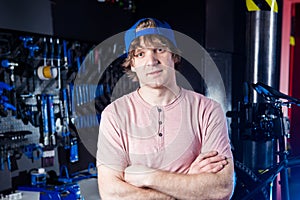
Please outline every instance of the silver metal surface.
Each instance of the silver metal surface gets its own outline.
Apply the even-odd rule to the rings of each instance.
[[[262,82],[272,87],[277,88],[278,84],[277,74],[278,72],[276,62],[276,54],[277,32],[277,13],[268,11],[257,11],[255,12],[248,12],[247,18],[246,35],[246,82],[253,83]],[[255,91],[250,91],[252,92],[251,96],[249,100],[255,103],[262,102],[262,101]]]

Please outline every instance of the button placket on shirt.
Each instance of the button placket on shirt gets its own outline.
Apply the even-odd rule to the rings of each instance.
[[[159,147],[161,148],[163,147],[164,137],[164,131],[163,133],[164,128],[163,117],[164,111],[162,110],[163,109],[158,107],[157,109],[158,115],[158,135]]]

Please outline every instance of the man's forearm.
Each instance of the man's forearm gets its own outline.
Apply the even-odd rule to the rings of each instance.
[[[151,178],[151,179],[146,186],[147,187],[160,191],[173,196],[177,199],[198,199],[196,200],[203,199],[230,199],[231,193],[232,184],[226,182],[220,178],[218,178],[218,175],[210,173],[204,173],[197,175],[187,175],[177,174],[160,171]],[[216,181],[220,182],[216,184]]]
[[[126,183],[123,184],[115,183],[110,187],[115,188],[109,191],[108,190],[101,192],[101,188],[98,190],[100,190],[101,198],[103,200],[120,199],[125,200],[161,200],[173,200],[175,199],[170,196],[162,193],[149,188],[139,188]]]
[[[136,200],[140,199],[145,200],[157,200],[161,199],[164,200],[171,199],[175,199],[170,196],[154,190],[152,189],[139,188],[126,183],[124,184],[114,184],[110,187],[116,187],[110,191],[112,192],[102,192],[100,189],[101,199],[104,200],[118,199],[127,200],[125,199],[132,200]]]
[[[232,160],[228,163],[223,170],[217,173],[205,173],[189,175],[179,174],[156,170],[152,172],[148,173],[142,175],[142,173],[135,175],[129,175],[127,180],[125,175],[125,180],[135,185],[139,187],[147,187],[161,192],[174,197],[177,199],[229,199],[232,194],[233,190],[233,167]]]
[[[158,200],[162,199],[163,200],[174,200],[174,198],[170,196],[154,190],[155,189],[145,188],[140,188],[132,185],[122,180],[122,178],[120,174],[119,174],[115,176],[107,176],[108,174],[115,173],[114,171],[109,168],[103,166],[98,168],[98,185],[101,198],[103,200],[121,199],[124,200],[128,199],[129,200]]]

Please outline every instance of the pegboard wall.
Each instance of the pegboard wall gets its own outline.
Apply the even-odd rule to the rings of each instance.
[[[95,158],[85,148],[78,134],[78,129],[92,129],[97,132],[101,112],[112,99],[111,93],[117,81],[125,73],[119,66],[122,59],[113,62],[107,67],[103,67],[101,62],[118,48],[121,53],[123,47],[114,43],[113,48],[104,50],[100,48],[94,51],[97,44],[83,41],[72,40],[46,35],[0,29],[0,139],[0,180],[12,179],[4,184],[0,183],[0,193],[5,190],[16,189],[20,183],[19,179],[25,178],[21,174],[25,175],[26,180],[30,180],[30,172],[34,169],[42,167],[49,171],[54,169],[55,173],[60,175],[59,168],[64,165],[70,174],[79,172],[95,164]],[[74,86],[74,81],[79,72],[84,74],[86,65],[82,65],[88,55],[88,61],[95,71],[105,70],[100,78],[98,73],[92,73],[87,80]],[[87,104],[92,102],[97,111],[96,114],[87,109],[81,109],[81,113],[76,113],[77,108],[82,108]],[[24,158],[32,161],[24,164]],[[94,80],[99,80],[96,84]]]

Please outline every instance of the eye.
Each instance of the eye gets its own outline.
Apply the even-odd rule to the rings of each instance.
[[[136,52],[138,53],[134,54],[135,57],[140,58],[144,56],[146,54],[143,52]]]
[[[158,53],[164,53],[166,50],[163,48],[157,48],[156,51]]]

